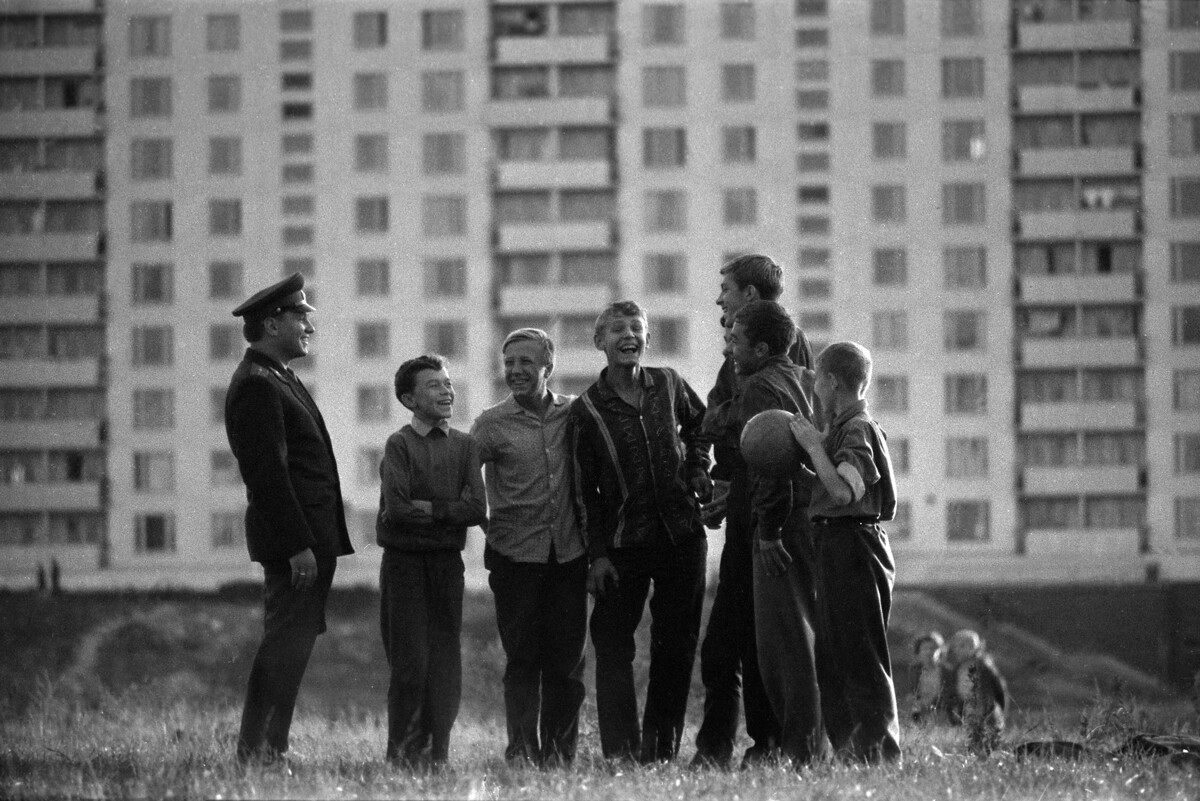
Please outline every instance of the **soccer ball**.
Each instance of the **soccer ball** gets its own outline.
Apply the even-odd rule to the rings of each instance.
[[[761,473],[792,473],[799,469],[802,463],[802,450],[789,429],[793,414],[782,409],[768,409],[753,416],[744,426],[740,441],[741,456],[750,468]]]

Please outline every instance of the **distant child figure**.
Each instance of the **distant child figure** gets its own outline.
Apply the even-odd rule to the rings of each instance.
[[[917,723],[930,720],[938,708],[943,686],[943,654],[944,638],[938,631],[931,631],[915,639],[913,648],[916,659],[911,668],[910,709],[913,722]]]
[[[376,540],[384,549],[381,567],[381,633],[390,671],[386,757],[390,763],[410,768],[442,767],[448,760],[449,735],[461,701],[461,637],[464,569],[461,555],[468,527],[486,522],[486,501],[477,446],[467,434],[449,427],[455,393],[443,358],[424,354],[401,364],[394,381],[396,398],[413,413],[412,421],[389,437],[380,469],[382,481]]]
[[[868,413],[865,396],[871,377],[871,353],[855,342],[836,342],[826,347],[817,358],[814,391],[830,421],[825,435],[799,414],[789,423],[794,437],[811,457],[818,479],[809,506],[816,557],[817,672],[825,730],[836,753],[845,758],[870,763],[900,759],[898,714],[887,637],[895,569],[887,534],[879,523],[895,519],[896,493],[892,467],[884,433]]]
[[[947,648],[945,681],[943,687],[943,704],[948,718],[953,725],[983,726],[998,733],[1004,729],[1007,700],[1007,686],[979,634],[973,630],[963,629],[953,635]]]

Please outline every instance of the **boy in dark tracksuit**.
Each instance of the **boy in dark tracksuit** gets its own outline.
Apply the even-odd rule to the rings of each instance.
[[[824,436],[799,414],[790,423],[794,437],[810,455],[820,483],[815,487],[809,509],[813,527],[817,572],[817,667],[825,729],[838,755],[863,762],[893,761],[900,757],[898,715],[886,635],[895,573],[894,562],[885,530],[878,524],[894,519],[896,504],[895,485],[885,435],[867,412],[865,397],[871,374],[870,352],[854,342],[837,342],[826,347],[817,358],[815,390],[831,422]]]
[[[389,437],[380,469],[382,482],[376,541],[385,549],[381,565],[381,632],[389,667],[387,760],[409,768],[440,767],[448,760],[449,736],[461,698],[461,633],[464,568],[461,556],[468,526],[485,524],[486,506],[478,449],[468,434],[449,428],[455,394],[443,360],[437,356],[421,356],[403,363],[394,377],[396,397],[413,412],[413,421]]]

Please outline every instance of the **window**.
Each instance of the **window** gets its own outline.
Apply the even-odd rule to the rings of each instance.
[[[720,24],[721,38],[725,40],[748,41],[753,41],[755,37],[755,8],[750,0],[735,0],[731,2],[722,2],[720,6]]]
[[[891,248],[875,248],[873,255],[873,275],[874,283],[878,286],[903,286],[907,280],[907,254],[904,248],[889,247]]]
[[[876,59],[871,61],[871,78],[872,94],[877,97],[902,97],[905,92],[905,65],[903,60],[897,59]]]
[[[466,169],[465,137],[460,133],[430,133],[424,135],[422,142],[423,157],[422,162],[424,175],[462,174]]]
[[[232,136],[223,136],[209,138],[209,149],[208,170],[210,175],[240,175],[242,171],[242,141],[240,137]]]
[[[313,144],[313,139],[311,134],[307,133],[300,133],[296,134],[286,134],[281,137],[281,150],[283,154],[288,155],[308,154],[312,152]]]
[[[1175,538],[1194,540],[1200,539],[1200,496],[1196,497],[1176,497],[1175,502]]]
[[[1188,474],[1200,472],[1200,433],[1193,432],[1176,433],[1174,437],[1175,463],[1175,474]]]
[[[220,261],[209,263],[209,298],[214,300],[240,298],[243,292],[242,285],[242,266],[241,262]]]
[[[158,492],[175,490],[174,464],[174,456],[172,452],[133,452],[133,489],[138,492]]]
[[[821,17],[826,16],[828,11],[828,0],[796,0],[795,5],[795,16],[800,17],[816,16]]]
[[[827,81],[829,77],[829,62],[825,59],[801,59],[796,62],[796,78],[797,82]]]
[[[670,232],[680,232],[686,230],[686,194],[680,190],[649,190],[645,197],[645,222],[646,230],[651,233]]]
[[[976,501],[961,500],[957,501],[949,501],[946,506],[946,539],[951,542],[986,542],[990,541],[989,505],[988,501]]]
[[[285,184],[289,184],[312,183],[314,176],[314,168],[312,164],[284,164],[281,168],[281,182]]]
[[[282,91],[311,91],[313,87],[313,77],[311,72],[286,72],[281,77],[281,87]]]
[[[1170,210],[1172,217],[1181,218],[1200,217],[1200,177],[1189,177],[1173,177],[1170,182]]]
[[[905,15],[904,0],[871,0],[870,13],[870,30],[873,35],[903,35],[905,31]]]
[[[1200,28],[1200,0],[1170,0],[1168,23],[1168,29],[1195,29]]]
[[[389,226],[388,198],[383,197],[356,198],[355,214],[356,230],[360,233],[386,233]]]
[[[986,145],[984,121],[977,119],[964,119],[943,121],[942,156],[944,162],[975,162],[983,160],[986,152]]]
[[[819,268],[821,269],[829,267],[831,262],[831,253],[829,249],[825,248],[803,248],[799,250],[798,259],[799,267],[808,269]]]
[[[131,361],[133,366],[168,366],[173,364],[173,331],[170,326],[156,325],[136,326],[132,329],[132,342]]]
[[[908,346],[907,316],[905,311],[888,310],[872,312],[872,341],[874,349],[889,351],[906,351]]]
[[[751,226],[757,224],[757,213],[756,190],[752,187],[737,187],[723,190],[723,216],[724,224],[728,226]]]
[[[427,196],[422,199],[422,225],[423,235],[428,238],[454,237],[466,234],[466,198],[461,196]]]
[[[1193,412],[1200,411],[1200,370],[1175,370],[1173,376],[1173,410],[1178,411]]]
[[[563,65],[558,68],[558,76],[557,97],[587,97],[608,98],[612,96],[615,88],[615,73],[612,67],[605,65],[575,65],[571,66]]]
[[[828,108],[830,95],[828,90],[823,89],[815,90],[798,90],[796,93],[796,104],[798,109],[803,110],[823,110]]]
[[[797,190],[797,200],[799,204],[828,204],[830,199],[830,186],[822,184],[812,184],[810,185],[800,185]]]
[[[307,10],[291,10],[280,12],[279,19],[280,31],[287,33],[295,33],[310,32],[312,29],[312,12]]]
[[[800,297],[806,300],[826,300],[830,298],[832,294],[832,286],[830,280],[823,278],[808,278],[800,281],[798,287]]]
[[[898,437],[889,437],[887,442],[889,453],[895,473],[900,474],[907,474],[910,470],[910,442],[908,438]]]
[[[722,128],[722,154],[723,162],[727,164],[753,164],[756,158],[756,129],[752,126],[739,126],[733,127],[727,126]]]
[[[945,413],[950,414],[985,414],[987,410],[987,386],[986,375],[980,374],[953,374],[945,376]]]
[[[361,296],[386,296],[389,291],[389,263],[383,259],[361,259],[356,262],[356,274],[357,294]]]
[[[1172,92],[1189,92],[1200,91],[1200,51],[1172,51],[1169,56],[1169,87]]]
[[[872,148],[874,158],[882,160],[893,159],[903,159],[906,155],[906,124],[902,122],[877,122],[872,124]]]
[[[944,38],[975,37],[980,35],[982,27],[981,0],[941,0],[941,33]]]
[[[811,123],[801,123],[797,125],[797,137],[800,142],[805,143],[819,142],[823,143],[828,141],[830,136],[830,125],[826,122],[815,122]]]
[[[1179,283],[1200,282],[1200,242],[1172,242],[1171,247],[1171,281]]]
[[[312,54],[312,44],[311,40],[304,39],[304,40],[291,39],[280,41],[280,60],[285,62],[296,61],[306,61],[311,60]]]
[[[239,111],[241,106],[241,80],[239,76],[210,76],[207,81],[208,101],[208,112],[213,113],[229,113]]]
[[[646,292],[681,292],[686,289],[687,263],[685,254],[679,253],[652,253],[646,255],[644,275]]]
[[[371,49],[384,47],[387,43],[387,12],[356,12],[353,18],[353,44],[356,49]]]
[[[132,139],[131,144],[130,175],[131,181],[142,181],[171,178],[173,170],[173,157],[172,140],[165,138],[155,138],[153,139]]]
[[[972,289],[981,288],[986,285],[986,248],[979,246],[954,246],[945,248],[943,252],[944,286],[948,289]]]
[[[422,111],[432,113],[462,111],[465,106],[465,93],[463,75],[462,71],[432,71],[422,73]]]
[[[800,234],[805,235],[829,235],[831,228],[831,222],[829,216],[817,215],[801,215],[797,217],[797,229]]]
[[[241,354],[241,328],[236,324],[215,324],[209,326],[209,361],[221,361],[239,358]]]
[[[827,172],[830,168],[830,158],[828,153],[814,152],[804,152],[797,155],[797,168],[798,172]]]
[[[880,375],[875,377],[870,385],[874,398],[871,404],[872,408],[881,412],[907,412],[909,408],[908,387],[907,376]]]
[[[224,424],[224,415],[225,399],[227,391],[226,387],[222,386],[218,386],[209,388],[209,423],[213,426],[220,426]]]
[[[448,357],[456,357],[466,353],[467,335],[465,323],[450,321],[431,321],[425,325],[425,346],[427,351],[441,354]]]
[[[360,385],[357,389],[357,417],[360,422],[373,423],[387,422],[390,418],[392,393],[391,387],[384,385]]]
[[[686,105],[686,75],[685,68],[681,66],[643,67],[643,106],[648,107],[680,107]]]
[[[461,258],[429,258],[424,260],[425,292],[426,297],[460,297],[466,295],[466,260]]]
[[[171,35],[170,18],[166,16],[134,16],[129,19],[130,58],[169,57],[171,52]]]
[[[437,11],[422,11],[421,16],[422,46],[423,50],[442,50],[459,51],[463,49],[465,43],[463,12],[459,10],[439,10]]]
[[[721,77],[722,99],[726,102],[752,102],[755,98],[755,68],[753,64],[727,64],[721,66]]]
[[[235,547],[243,543],[245,538],[244,523],[244,512],[213,512],[210,516],[210,524],[211,544],[214,549],[222,549]]]
[[[386,358],[389,354],[389,327],[387,322],[359,322],[356,328],[356,335],[357,355],[359,359],[369,359]]]
[[[1177,346],[1182,345],[1200,345],[1200,306],[1177,306],[1172,308],[1172,344]]]
[[[682,45],[685,40],[685,22],[684,5],[680,3],[652,3],[644,6],[642,10],[642,41],[644,45]]]
[[[133,413],[132,428],[142,430],[169,429],[174,427],[174,391],[169,389],[133,389]]]
[[[644,166],[648,168],[662,168],[681,167],[686,164],[687,147],[686,142],[686,130],[682,128],[648,128],[643,130],[643,150]]]
[[[175,519],[173,514],[167,513],[151,513],[135,515],[135,553],[171,553],[176,550],[175,535]]]
[[[170,78],[162,77],[130,78],[130,118],[147,118],[170,117],[172,113],[172,87]]]
[[[827,47],[829,44],[829,34],[827,29],[821,28],[799,28],[794,33],[796,48],[821,47]]]
[[[985,221],[985,191],[983,183],[951,183],[943,185],[942,198],[942,209],[943,225],[982,225]]]
[[[384,454],[382,449],[371,447],[359,448],[356,461],[356,475],[357,483],[364,486],[378,486],[380,482],[380,469]],[[372,524],[372,534],[374,529]]]
[[[982,350],[986,348],[986,312],[974,310],[949,310],[944,313],[943,324],[943,346],[948,351],[959,351]]]
[[[901,185],[879,185],[872,187],[872,219],[878,223],[903,223],[906,219],[905,187]]]
[[[131,242],[136,243],[163,242],[170,241],[172,237],[172,204],[168,201],[134,201],[130,205]]]
[[[942,97],[949,99],[982,97],[984,93],[984,62],[982,58],[942,58]]]
[[[360,172],[367,172],[384,173],[388,171],[388,139],[386,134],[360,134],[355,137],[355,169]]]
[[[988,472],[988,443],[986,438],[978,437],[968,437],[964,438],[948,438],[946,444],[945,477],[954,479],[987,477]]]
[[[604,128],[595,128],[581,127],[579,128],[562,128],[559,132],[559,158],[564,161],[579,160],[586,161],[607,160],[612,150],[612,139],[610,131]]]
[[[206,18],[206,48],[208,52],[237,52],[240,47],[240,21],[237,14],[209,14]]]
[[[677,356],[686,353],[687,326],[686,320],[681,318],[657,316],[653,324],[653,334],[656,352],[664,356]]]
[[[1200,155],[1200,113],[1184,113],[1182,114],[1170,114],[1169,119],[1169,154],[1178,157],[1187,157]]]
[[[132,303],[136,305],[169,304],[173,301],[173,269],[170,263],[133,263],[132,268]]]
[[[209,201],[209,236],[240,236],[242,232],[242,205],[240,199],[220,199]]]
[[[353,76],[353,86],[354,108],[358,110],[379,110],[386,109],[388,89],[386,73],[360,73]]]

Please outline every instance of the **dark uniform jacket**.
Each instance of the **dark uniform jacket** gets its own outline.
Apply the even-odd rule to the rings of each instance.
[[[248,505],[245,522],[248,551],[253,562],[284,561],[310,547],[317,558],[346,555],[353,552],[347,529],[336,463],[328,432],[316,404],[297,378],[281,364],[254,349],[249,349],[232,377],[226,398],[225,415],[226,434],[247,490]]]

